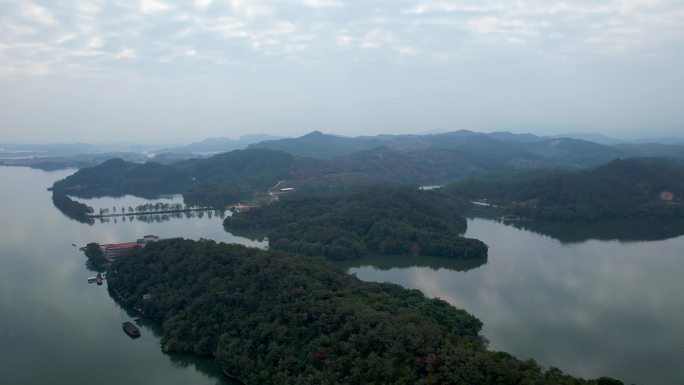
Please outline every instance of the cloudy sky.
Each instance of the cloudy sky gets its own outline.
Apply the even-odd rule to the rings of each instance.
[[[509,0],[460,1],[434,0],[190,0],[173,2],[169,0],[111,1],[90,0],[12,1],[0,0],[0,142],[111,141],[177,142],[261,132],[295,136],[315,129],[347,135],[465,129],[545,133],[577,131],[592,131],[614,136],[684,136],[684,0],[597,0],[587,1]]]

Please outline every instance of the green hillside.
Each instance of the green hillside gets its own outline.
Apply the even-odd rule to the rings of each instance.
[[[336,384],[494,384],[503,385],[534,384],[622,384],[610,379],[586,381],[567,376],[557,369],[543,370],[533,360],[521,361],[506,353],[488,351],[480,334],[481,321],[439,299],[429,299],[416,290],[407,290],[392,284],[367,283],[345,273],[323,260],[208,241],[169,240],[146,246],[116,259],[107,274],[109,291],[127,307],[137,309],[163,325],[162,347],[165,351],[217,357],[225,372],[238,377],[248,384]]]
[[[457,214],[460,205],[441,194],[420,191],[415,188],[374,188],[350,193],[326,195],[297,195],[284,198],[273,204],[239,213],[225,219],[224,225],[229,229],[271,229],[268,235],[270,248],[315,256],[323,256],[333,259],[351,259],[372,254],[399,255],[413,254],[462,259],[485,259],[487,255],[487,246],[479,240],[465,238],[460,235],[466,231],[466,220]]]
[[[143,196],[151,196],[168,193],[183,193],[186,197],[186,203],[222,207],[242,199],[248,198],[255,192],[264,190],[289,176],[289,171],[294,161],[294,156],[285,153],[268,150],[238,150],[220,154],[204,159],[192,159],[165,165],[153,162],[141,163],[132,163],[117,159],[111,159],[97,166],[82,169],[62,180],[55,182],[53,190],[83,197],[103,195],[116,195],[131,194]]]
[[[498,178],[494,177],[464,181],[451,186],[446,190],[455,195],[470,199],[488,199],[491,203],[505,207],[508,213],[541,219],[554,220],[591,220],[626,218],[656,218],[661,219],[684,218],[684,209],[681,204],[684,193],[684,166],[674,161],[659,159],[632,159],[616,160],[602,166],[587,171],[575,172],[551,171],[530,173]]]

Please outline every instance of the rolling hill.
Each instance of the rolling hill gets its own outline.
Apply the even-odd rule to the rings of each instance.
[[[681,201],[684,196],[684,165],[676,161],[652,158],[632,158],[621,160],[616,160],[592,169],[578,172],[550,171],[521,174],[505,177],[493,177],[463,181],[448,187],[450,193],[470,199],[479,199],[486,198],[491,203],[505,207],[508,213],[534,218],[552,220],[577,220],[590,221],[602,219],[631,218],[684,218],[684,208]]]

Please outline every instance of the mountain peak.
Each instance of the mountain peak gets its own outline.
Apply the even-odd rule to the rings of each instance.
[[[302,136],[302,138],[307,137],[316,137],[329,136],[318,130],[315,130]]]

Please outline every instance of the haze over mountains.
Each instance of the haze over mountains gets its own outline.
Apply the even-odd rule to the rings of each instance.
[[[462,130],[440,134],[420,135],[383,135],[371,137],[341,137],[315,131],[301,137],[263,141],[248,145],[246,149],[229,151],[207,157],[190,154],[178,155],[160,154],[147,163],[114,159],[92,168],[85,168],[55,185],[55,189],[79,196],[136,194],[144,196],[165,193],[183,193],[188,203],[221,207],[252,197],[256,193],[264,193],[279,182],[281,187],[291,187],[303,190],[315,191],[386,184],[446,184],[470,177],[537,169],[574,171],[594,167],[619,158],[644,157],[658,157],[669,158],[679,162],[684,158],[684,145],[638,144],[608,146],[580,139],[539,137],[534,135],[503,132],[485,134]],[[222,141],[210,141],[185,148],[208,149],[210,145]],[[158,161],[162,155],[167,162]],[[235,141],[225,142],[235,146]]]
[[[160,163],[169,164],[177,161],[245,148],[265,148],[283,151],[297,156],[327,159],[346,156],[356,152],[374,150],[380,147],[420,157],[420,150],[458,150],[464,154],[486,155],[498,159],[509,157],[512,163],[518,162],[539,163],[546,157],[546,163],[553,159],[563,158],[564,164],[575,159],[577,168],[599,163],[618,157],[636,156],[657,157],[684,157],[684,139],[672,138],[649,142],[623,141],[596,134],[576,134],[545,136],[504,132],[482,133],[464,130],[450,132],[414,135],[407,134],[348,137],[314,131],[298,138],[281,138],[267,134],[246,135],[236,139],[222,137],[212,138],[180,146],[155,149],[153,145],[135,144],[102,145],[78,144],[53,144],[41,145],[19,144],[0,144],[0,164],[52,169],[63,168],[80,168],[96,165],[108,159],[116,157],[135,162],[143,162],[150,159]]]

